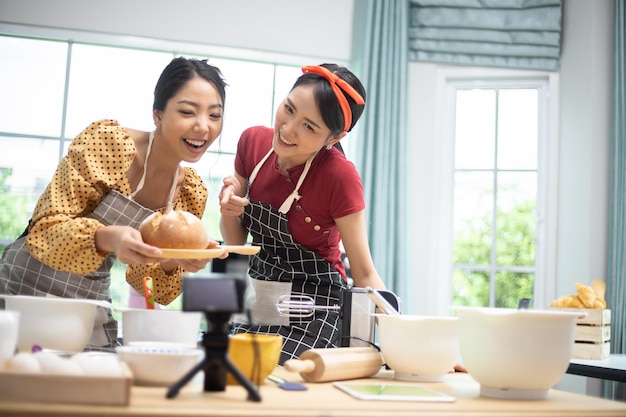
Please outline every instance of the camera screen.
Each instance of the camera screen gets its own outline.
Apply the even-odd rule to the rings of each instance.
[[[239,289],[237,285],[238,278],[199,278],[187,277],[183,279],[183,309],[187,311],[198,311],[222,313],[232,313],[241,311]]]

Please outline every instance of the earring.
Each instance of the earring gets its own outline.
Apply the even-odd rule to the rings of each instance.
[[[326,149],[329,150],[331,150],[333,146],[332,144],[328,144],[327,146],[326,144]]]

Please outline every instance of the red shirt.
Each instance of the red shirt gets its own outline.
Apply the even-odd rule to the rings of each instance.
[[[302,197],[293,203],[287,215],[289,229],[295,242],[316,253],[330,263],[345,279],[346,275],[339,248],[340,236],[334,219],[358,212],[365,208],[362,181],[353,163],[347,160],[343,154],[334,147],[329,150],[323,148],[314,159],[306,177],[298,192]],[[276,163],[277,154],[272,153],[259,171],[249,191],[249,198],[254,201],[267,202],[277,210],[294,189],[304,168],[304,164],[288,170],[288,177],[281,173]],[[271,148],[274,132],[271,128],[258,126],[249,128],[243,132],[239,141],[235,162],[235,171],[248,180],[255,167]]]

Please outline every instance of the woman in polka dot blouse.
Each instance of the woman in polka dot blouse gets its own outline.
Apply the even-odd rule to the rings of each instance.
[[[181,161],[198,162],[221,133],[225,98],[225,83],[219,70],[202,60],[179,57],[172,60],[162,72],[154,91],[153,117],[156,128],[153,132],[143,132],[123,127],[113,120],[102,120],[92,123],[72,141],[67,156],[62,159],[50,183],[39,199],[28,227],[23,235],[5,249],[0,262],[0,294],[17,294],[110,300],[110,270],[116,258],[128,265],[126,276],[129,283],[138,291],[143,291],[143,276],[153,276],[155,301],[167,305],[180,294],[182,271],[195,272],[205,267],[209,260],[182,260],[162,259],[160,249],[144,243],[137,229],[142,220],[155,211],[164,212],[169,207],[190,212],[199,217],[203,215],[208,195],[207,187],[193,168],[180,166]],[[117,324],[109,310],[99,310],[88,349],[107,350],[117,346]]]

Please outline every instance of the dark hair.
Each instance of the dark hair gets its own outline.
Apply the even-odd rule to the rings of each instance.
[[[344,131],[344,117],[338,101],[328,81],[323,77],[314,73],[305,73],[298,78],[292,88],[293,89],[301,85],[306,85],[315,84],[314,93],[314,98],[319,109],[324,122],[329,128],[333,135],[337,135]],[[334,64],[327,63],[319,65],[332,72],[340,78],[344,80],[349,84],[366,100],[366,92],[360,80],[348,69]],[[359,105],[347,94],[343,92],[349,104],[352,114],[352,122],[348,132],[352,129],[362,114],[364,109],[364,105]]]
[[[225,88],[226,84],[219,69],[207,63],[207,60],[201,60],[192,58],[178,57],[172,60],[166,67],[161,74],[155,87],[154,94],[153,110],[164,110],[168,100],[176,94],[185,83],[195,77],[200,77],[211,83],[217,90],[222,100],[222,104],[225,105]]]

